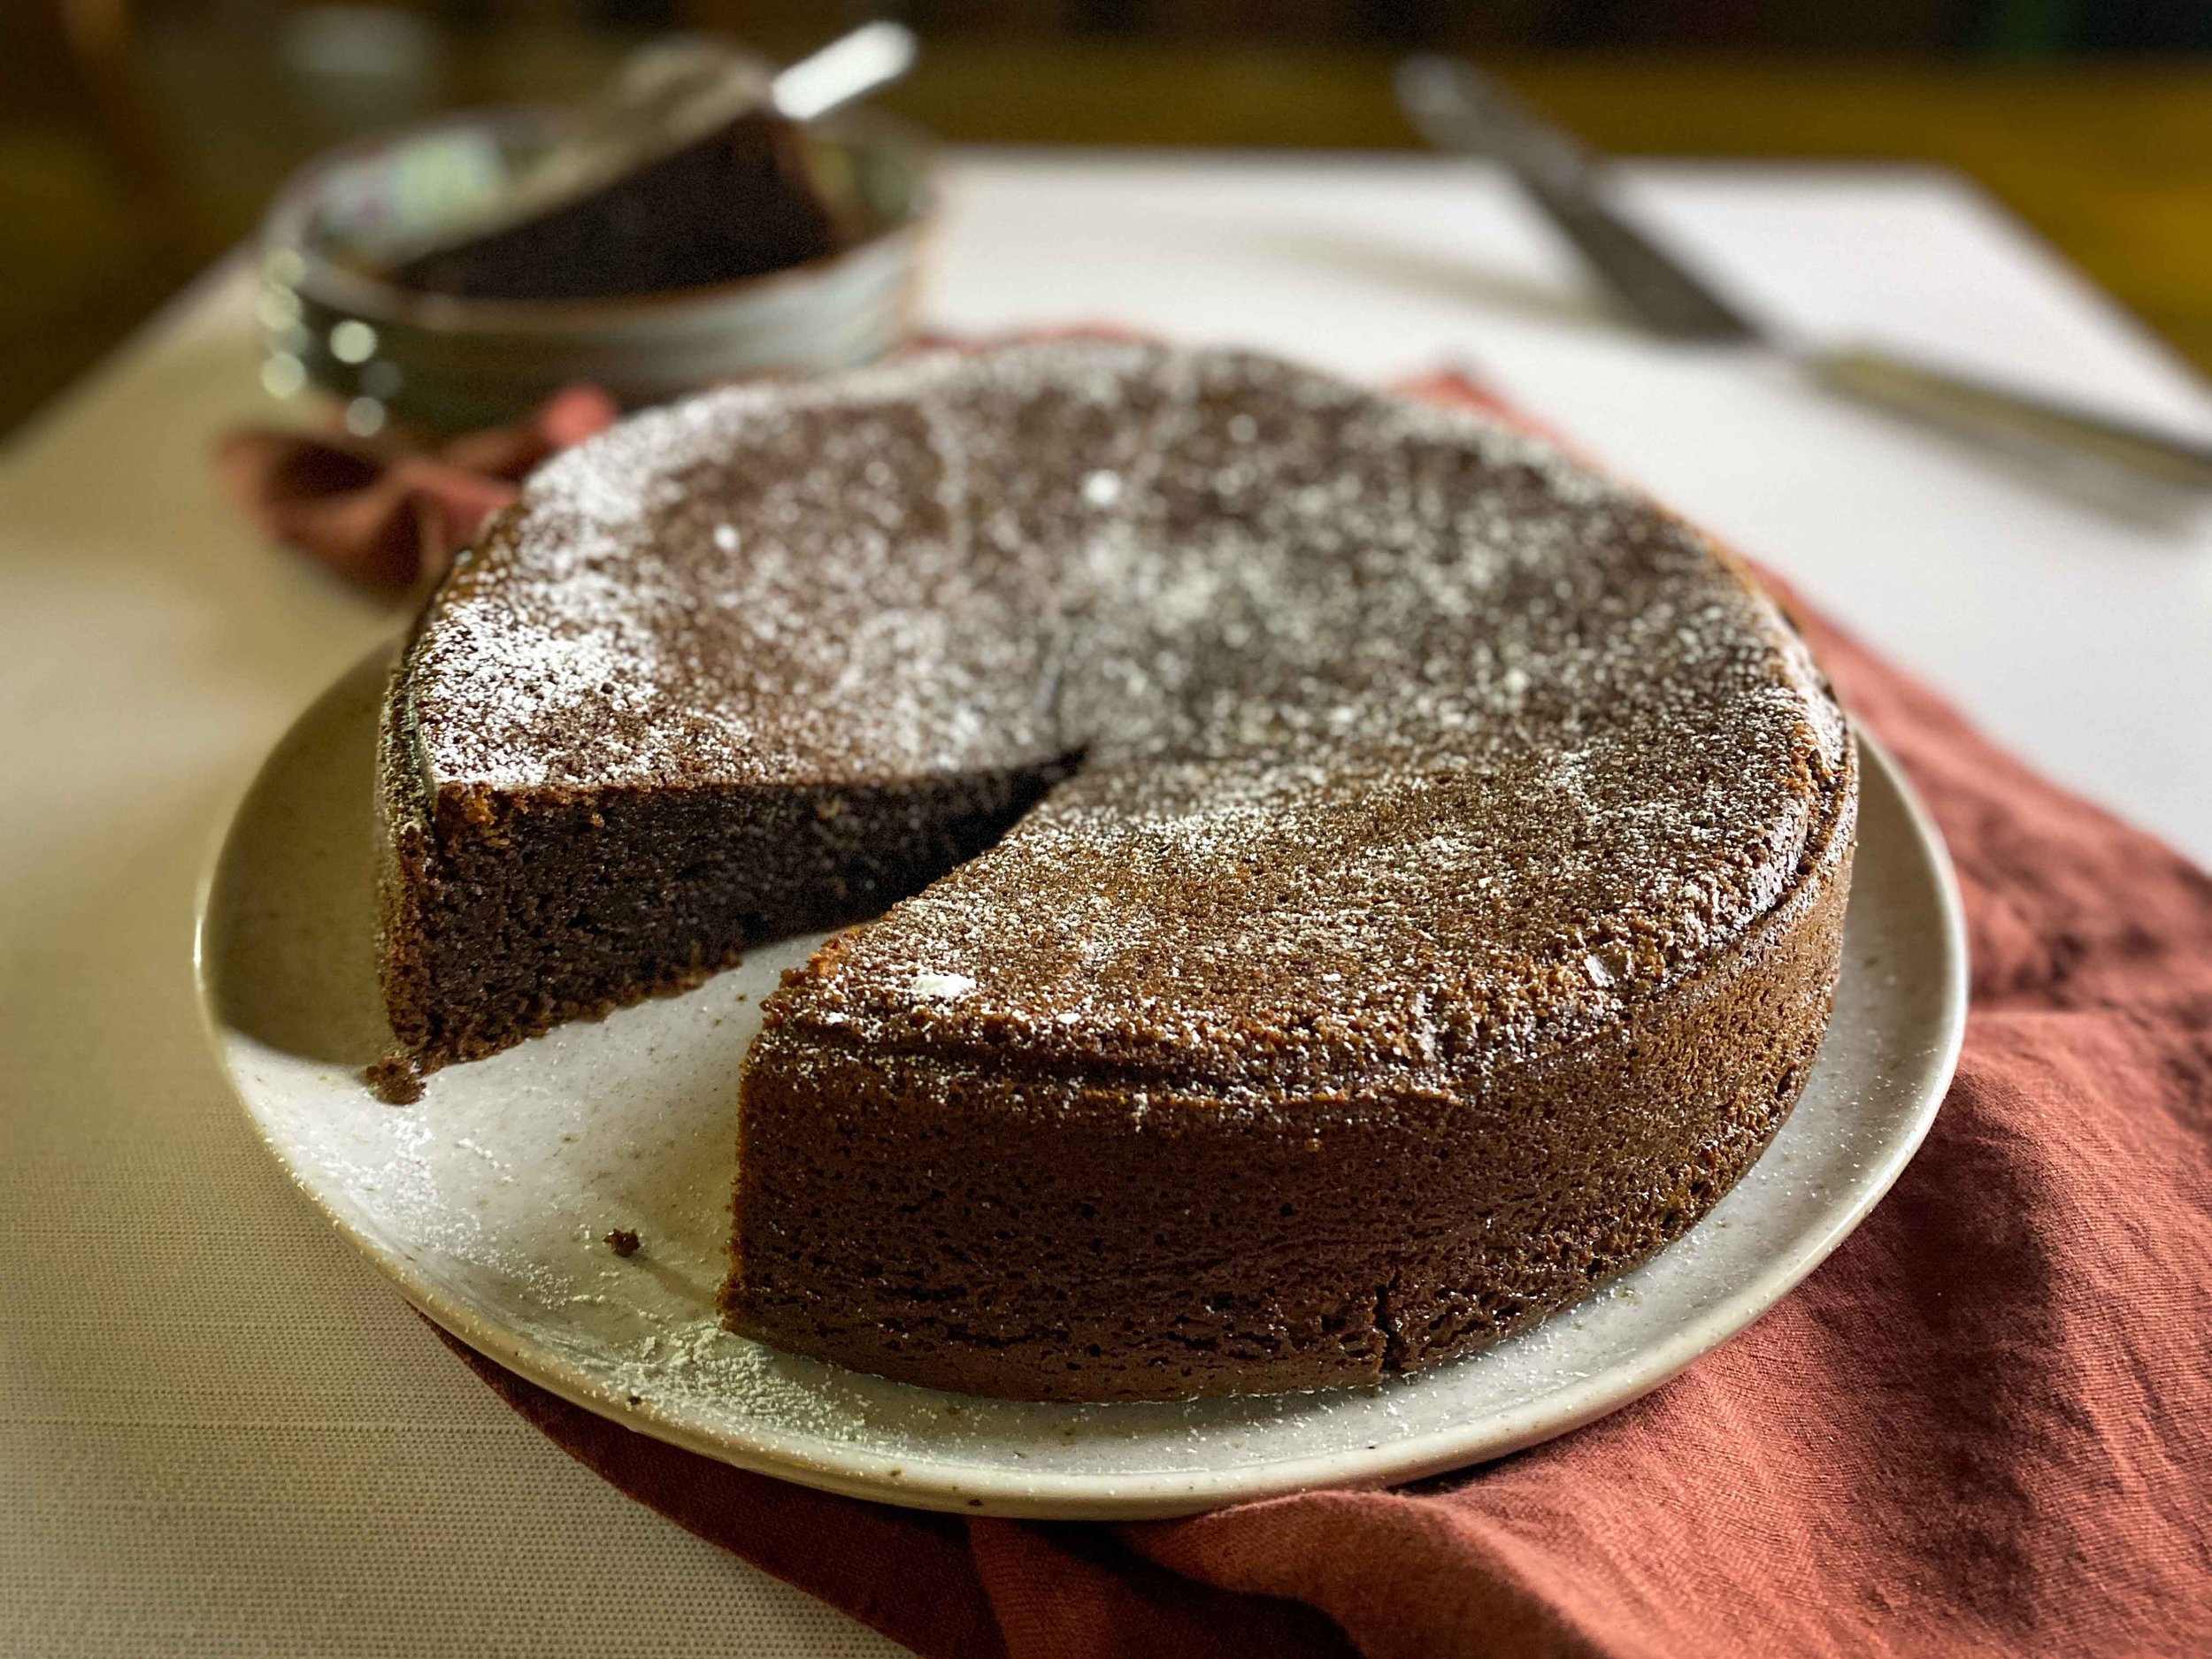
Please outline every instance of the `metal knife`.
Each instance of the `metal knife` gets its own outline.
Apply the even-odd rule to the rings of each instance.
[[[1401,64],[1395,83],[1402,109],[1421,134],[1439,149],[1487,157],[1503,165],[1526,195],[1550,218],[1627,308],[1655,332],[1677,340],[1768,348],[1823,386],[2011,449],[2091,460],[2173,487],[2212,492],[2212,445],[1868,347],[1816,348],[1786,344],[1750,320],[1615,207],[1603,158],[1468,64],[1448,58],[1419,56]]]

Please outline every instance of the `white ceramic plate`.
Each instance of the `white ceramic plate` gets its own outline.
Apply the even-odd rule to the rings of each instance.
[[[1490,1458],[1566,1432],[1640,1396],[1758,1316],[1834,1248],[1886,1190],[1925,1134],[1954,1068],[1965,1011],[1965,956],[1957,896],[1939,841],[1886,756],[1866,748],[1858,854],[1835,1017],[1802,1101],[1752,1172],[1685,1239],[1598,1296],[1496,1348],[1409,1379],[1331,1393],[1165,1404],[1036,1405],[942,1394],[787,1356],[718,1329],[710,1304],[722,1269],[733,1154],[733,1084],[764,995],[818,941],[785,941],[684,996],[654,1001],[435,1075],[420,1103],[394,1108],[367,1093],[359,1071],[387,1041],[372,967],[372,743],[382,659],[357,668],[308,710],[273,751],[232,824],[205,885],[198,942],[201,992],[219,1056],[268,1146],[311,1199],[433,1319],[480,1352],[561,1396],[644,1432],[736,1464],[823,1488],[926,1508],[1057,1518],[1164,1517],[1317,1486],[1396,1482]],[[644,1248],[621,1260],[602,1240],[613,1228],[634,1229]]]

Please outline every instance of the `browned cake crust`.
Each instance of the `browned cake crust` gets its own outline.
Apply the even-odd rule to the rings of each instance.
[[[1042,1399],[1154,1398],[1359,1383],[1463,1353],[1584,1294],[1679,1234],[1749,1166],[1799,1094],[1825,1023],[1838,965],[1857,781],[1848,729],[1800,642],[1735,564],[1681,523],[1532,439],[1248,356],[1066,342],[913,362],[800,387],[722,393],[634,421],[556,462],[434,601],[394,681],[386,730],[387,994],[403,1053],[433,1066],[711,971],[753,937],[889,910],[831,941],[772,998],[742,1079],[730,1325],[793,1350],[947,1388]]]
[[[1749,1169],[1797,1100],[1824,1031],[1839,964],[1855,803],[1847,794],[1794,892],[1749,937],[1671,996],[1633,1007],[1617,1025],[1486,1083],[1290,1092],[1264,1113],[1227,1107],[1222,1096],[1102,1064],[1087,1073],[872,1050],[789,1028],[788,1008],[810,988],[795,985],[752,1052],[742,1092],[736,1267],[722,1301],[733,1327],[786,1348],[942,1389],[1031,1399],[1153,1399],[1340,1386],[1419,1369],[1486,1345],[1588,1294],[1681,1236]],[[835,975],[833,947],[810,966],[810,977]]]

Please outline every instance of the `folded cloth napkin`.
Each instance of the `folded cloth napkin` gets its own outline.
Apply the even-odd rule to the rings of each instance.
[[[636,1499],[926,1655],[1159,1659],[1160,1655],[1635,1655],[2032,1653],[2179,1655],[2212,1647],[2212,879],[2163,847],[2052,786],[1985,742],[1937,697],[1783,595],[1847,703],[1910,772],[1945,833],[1959,871],[1972,940],[1972,1014],[1955,1082],[1925,1145],[1889,1196],[1827,1263],[1757,1324],[1650,1396],[1573,1434],[1493,1463],[1387,1492],[1316,1492],[1186,1519],[1118,1525],[1025,1523],[912,1513],[782,1484],[635,1435],[460,1350],[486,1381],[565,1449]],[[1475,387],[1448,374],[1416,383],[1417,395],[1496,408]]]
[[[439,575],[488,516],[515,500],[520,479],[550,455],[607,428],[620,413],[613,400],[596,387],[579,386],[562,390],[520,424],[434,442],[396,433],[373,440],[294,429],[249,427],[228,433],[216,448],[216,472],[236,503],[272,539],[297,549],[357,586],[392,598],[403,598]]]

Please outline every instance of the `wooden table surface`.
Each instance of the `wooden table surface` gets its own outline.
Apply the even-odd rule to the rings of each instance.
[[[2212,61],[2093,61],[2036,68],[1640,57],[1489,59],[1517,88],[1604,149],[1620,153],[1745,157],[1920,160],[1955,167],[1974,179],[2200,367],[2212,372]],[[1415,142],[1391,102],[1388,57],[1379,54],[1099,44],[933,42],[913,78],[885,101],[950,141],[1015,143],[1395,148]],[[118,182],[95,130],[61,117],[0,118],[0,431],[13,424],[88,364],[165,292],[250,226],[250,202],[297,158],[273,142],[220,201],[170,204],[181,227]],[[606,40],[532,40],[528,50],[493,36],[460,46],[454,88],[459,102],[565,95],[591,84],[615,50]]]

